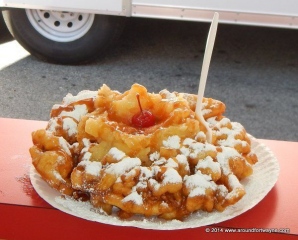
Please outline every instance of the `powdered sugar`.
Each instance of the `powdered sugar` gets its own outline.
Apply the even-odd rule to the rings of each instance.
[[[100,175],[100,171],[102,168],[102,164],[100,162],[92,161],[91,161],[84,160],[79,163],[79,166],[84,166],[85,168],[86,173],[94,176],[98,176]]]
[[[94,91],[84,90],[82,91],[81,91],[75,96],[70,93],[67,94],[63,99],[63,103],[66,105],[68,105],[72,103],[87,99],[94,99],[97,95],[98,91]]]
[[[238,134],[242,134],[243,129],[241,125],[233,124],[227,119],[223,118],[219,121],[215,118],[209,121],[214,128],[213,133],[213,143],[222,147],[217,147],[206,142],[206,136],[205,132],[201,131],[191,134],[192,138],[188,138],[184,139],[185,135],[190,136],[188,132],[182,134],[169,136],[167,139],[160,139],[162,144],[160,153],[157,151],[143,157],[143,152],[134,151],[134,153],[120,151],[117,147],[112,147],[105,156],[107,150],[105,145],[103,152],[96,152],[101,140],[107,141],[98,137],[92,139],[92,144],[88,139],[79,140],[79,145],[74,150],[64,142],[62,137],[59,138],[59,143],[62,149],[69,154],[75,153],[80,162],[78,166],[84,166],[85,173],[99,178],[98,181],[109,179],[112,185],[107,186],[113,193],[118,194],[115,189],[122,184],[113,186],[115,181],[118,183],[127,181],[135,186],[130,186],[132,191],[125,185],[121,198],[123,203],[132,202],[137,205],[143,204],[143,194],[146,198],[148,190],[153,192],[149,193],[155,197],[160,196],[169,190],[170,194],[183,190],[183,194],[184,201],[191,197],[208,195],[211,189],[215,199],[217,194],[228,195],[232,198],[242,186],[236,176],[232,175],[229,166],[230,157],[236,155],[225,148],[234,147],[236,143],[244,147],[248,144],[243,140],[238,139]],[[69,135],[73,135],[77,133],[77,121],[81,120],[82,116],[88,113],[88,106],[80,103],[59,109],[53,113],[59,113],[59,122],[62,118],[62,127]],[[208,171],[202,171],[205,169],[210,169],[212,173],[218,173],[219,176],[222,171],[229,179],[229,185],[228,189],[233,191],[228,192],[226,188],[220,187],[214,182],[216,177]],[[68,95],[65,99],[63,103],[68,104],[85,99],[89,93],[82,93],[75,97]],[[178,93],[169,94],[165,92],[166,98],[164,102],[168,100],[181,100]],[[92,152],[95,160],[104,156],[102,163],[98,162],[92,162]],[[209,114],[212,110],[206,108],[207,104],[205,101],[203,111]],[[57,121],[48,128],[51,130],[56,129]],[[167,196],[156,200],[160,205],[160,200],[168,201]],[[92,178],[88,175],[84,181],[88,182]],[[100,191],[104,190],[99,188],[97,194],[107,194]],[[197,129],[202,126],[198,123],[193,129]],[[142,160],[136,157],[127,157],[130,156],[142,156]],[[161,134],[161,137],[167,136],[168,132]],[[150,147],[147,147],[145,153],[150,152]],[[122,146],[118,143],[112,142],[116,146]],[[149,188],[143,193],[139,190]],[[155,145],[151,144],[155,150],[158,149]],[[186,101],[182,99],[181,107]],[[181,111],[178,107],[173,111]],[[143,166],[149,166],[144,168],[141,163],[147,163]],[[194,115],[192,115],[190,120],[194,120]],[[210,134],[207,134],[210,143]],[[148,156],[151,161],[148,164]],[[187,197],[186,191],[190,191]],[[160,141],[157,141],[160,148]],[[93,190],[96,187],[91,186]],[[94,117],[98,117],[95,113]],[[95,147],[91,149],[90,146]]]
[[[136,189],[141,189],[139,190],[146,189],[148,186],[147,181],[153,177],[153,171],[146,167],[141,167],[139,168],[140,170],[139,181],[136,185]]]
[[[176,94],[168,91],[168,90],[165,89],[159,92],[159,94],[163,96],[164,96],[165,99],[172,101],[176,101],[177,99],[177,98]]]
[[[168,168],[164,174],[163,173],[163,178],[162,185],[171,184],[177,184],[182,183],[182,179],[180,175],[176,170],[172,168]]]
[[[176,156],[176,158],[180,166],[184,166],[184,170],[188,172],[190,171],[189,163],[186,156],[181,154],[180,154]]]
[[[71,152],[70,150],[71,146],[70,145],[63,137],[59,137],[59,144],[61,147],[67,154],[71,156]]]
[[[178,163],[171,158],[169,158],[166,162],[165,166],[164,164],[165,167],[174,168],[178,168]]]
[[[232,190],[226,195],[226,199],[232,199],[236,197],[236,198],[241,194],[244,189],[243,185],[241,184],[240,183],[236,176],[232,174],[228,175],[228,184]]]
[[[127,157],[116,163],[113,163],[106,168],[106,173],[111,174],[112,174],[118,177],[126,172],[127,172],[135,167],[136,167],[141,165],[141,160],[138,158],[133,158]]]
[[[188,138],[183,141],[183,146],[184,144],[186,148],[187,146],[189,150],[187,150],[183,149],[183,152],[187,153],[188,156],[192,158],[197,158],[199,154],[200,154],[203,152],[213,151],[214,152],[216,151],[216,147],[213,145],[208,143],[204,143],[198,142],[193,139]]]
[[[214,161],[210,156],[208,156],[202,160],[199,161],[195,168],[196,170],[201,169],[205,169],[210,168],[213,173],[221,173],[220,163],[219,165],[219,163]]]
[[[66,116],[74,118],[76,121],[80,121],[81,117],[87,114],[88,112],[87,106],[84,104],[80,105],[76,105],[74,106],[74,110],[72,111],[63,111],[58,115],[61,116]]]
[[[68,135],[71,136],[77,134],[77,123],[71,118],[65,118],[64,117],[62,126],[65,131],[67,131]]]
[[[51,132],[55,132],[57,127],[59,126],[57,122],[57,118],[53,118],[49,120],[47,130]]]
[[[232,159],[236,157],[241,157],[241,156],[234,148],[226,147],[222,147],[222,152],[219,152],[217,155],[217,160],[220,164],[224,174],[227,175],[228,175],[232,172],[231,171],[229,164],[229,159]]]
[[[141,205],[143,204],[143,200],[142,196],[137,193],[139,192],[133,191],[122,200],[123,203],[131,201],[137,205]]]
[[[156,151],[154,153],[150,154],[149,158],[151,161],[155,161],[159,159],[160,157],[160,153]]]
[[[196,174],[188,176],[188,175],[184,177],[184,183],[187,188],[190,189],[189,197],[193,197],[198,196],[205,195],[205,193],[206,189],[211,188],[209,189],[215,190],[216,189],[216,185],[212,180],[210,176],[202,174],[200,171],[197,171]]]
[[[195,140],[206,140],[206,135],[203,131],[200,131],[200,133],[199,131],[195,137]]]
[[[115,147],[113,147],[109,150],[108,154],[112,156],[114,160],[115,159],[117,161],[118,161],[125,157],[125,153],[121,151]]]
[[[63,179],[61,175],[57,170],[53,170],[52,173],[58,181],[62,181],[60,182],[65,183],[65,179]]]
[[[91,159],[92,153],[91,153],[87,151],[84,153],[82,153],[82,156],[81,161],[89,161]]]
[[[189,127],[186,131],[177,127],[158,135],[157,143],[151,143],[152,138],[146,146],[140,145],[145,151],[141,149],[128,149],[125,147],[139,144],[125,139],[126,146],[114,140],[105,145],[108,139],[93,135],[85,129],[92,129],[85,121],[88,117],[95,119],[102,113],[89,114],[80,127],[84,132],[78,136],[78,145],[75,150],[64,142],[63,137],[59,138],[59,144],[63,150],[69,154],[74,153],[74,160],[81,161],[77,167],[84,166],[75,170],[80,178],[81,171],[85,171],[86,175],[82,174],[84,187],[87,193],[92,188],[94,194],[102,194],[91,196],[109,201],[107,195],[122,200],[122,204],[131,203],[138,205],[142,205],[146,197],[160,208],[161,201],[171,209],[179,203],[173,204],[172,199],[182,196],[182,209],[189,198],[200,196],[207,196],[203,201],[208,202],[208,196],[216,201],[218,195],[233,197],[240,191],[242,186],[236,176],[232,174],[229,166],[230,156],[234,157],[236,155],[225,148],[234,148],[236,143],[246,147],[245,136],[242,137],[243,129],[241,125],[233,124],[226,119],[218,116],[219,121],[215,118],[210,121],[213,125],[213,142],[216,146],[206,142],[206,133],[201,130],[197,132],[190,131],[202,128],[202,125],[193,121],[193,125],[184,125]],[[92,108],[87,104],[78,103],[81,99],[86,99],[86,94],[82,93],[77,96],[68,95],[64,100],[63,104],[67,105],[77,102],[78,104],[59,108],[52,114],[59,114],[59,123],[62,118],[62,127],[70,136],[77,133],[77,122]],[[186,102],[178,93],[169,94],[165,91],[166,98],[163,103],[170,101],[181,101],[170,106],[176,106],[173,111],[182,111],[179,107],[183,107]],[[209,172],[221,174],[221,170],[225,176],[218,183],[227,185],[225,181],[228,176],[228,186],[218,185],[212,180],[216,178]],[[208,103],[204,102],[204,110],[206,114],[214,111],[207,108]],[[105,149],[110,144],[126,150],[121,152],[118,148]],[[190,122],[195,120],[195,115],[190,110]],[[91,142],[80,137],[87,136],[92,135]],[[55,122],[49,129],[58,129]],[[101,185],[106,181],[110,181],[105,188]],[[166,138],[171,132],[175,132],[179,135],[173,135]],[[99,149],[103,140],[103,152]],[[145,130],[137,134],[146,134]],[[103,162],[92,162],[96,159]],[[208,168],[212,171],[202,171]],[[210,134],[208,134],[208,142],[211,142],[209,138]],[[96,187],[96,181],[100,182]],[[207,126],[202,129],[206,131]],[[185,139],[186,135],[191,137]],[[121,207],[116,204],[110,203],[116,206]],[[120,184],[115,185],[115,181]],[[97,177],[93,178],[87,175]],[[131,156],[139,156],[140,158]]]
[[[275,184],[278,178],[279,170],[279,166],[278,161],[271,151],[264,145],[253,141],[253,148],[259,157],[259,163],[255,164],[254,173],[249,180],[243,183],[246,191],[246,194],[241,201],[234,205],[229,207],[223,212],[214,211],[210,213],[199,211],[191,215],[183,221],[174,220],[161,223],[161,219],[153,218],[149,219],[141,216],[135,216],[135,218],[129,221],[123,220],[118,218],[115,210],[112,215],[107,215],[101,208],[94,212],[94,207],[88,202],[84,202],[78,201],[66,196],[66,197],[61,198],[60,193],[49,187],[40,177],[32,166],[30,170],[30,179],[34,188],[41,197],[54,207],[69,214],[88,220],[108,224],[120,226],[128,226],[146,229],[167,230],[172,230],[192,228],[213,224],[228,220],[240,215],[253,207],[261,201],[265,197]],[[223,185],[219,185],[220,191],[224,196],[227,194],[227,190]],[[163,202],[160,205],[167,207],[167,203]],[[267,184],[258,184],[261,182],[265,182]]]
[[[163,141],[163,145],[166,147],[173,149],[179,149],[180,147],[180,137],[176,135],[168,137],[168,139]]]

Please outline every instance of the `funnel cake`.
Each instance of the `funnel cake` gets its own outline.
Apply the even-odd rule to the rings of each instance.
[[[104,84],[98,91],[82,91],[76,96],[68,94],[60,105],[54,105],[51,114],[51,118],[46,128],[31,133],[34,145],[30,149],[33,165],[44,180],[52,187],[64,194],[83,201],[90,201],[94,207],[101,209],[109,215],[116,210],[119,217],[124,219],[136,214],[147,216],[157,216],[166,220],[175,219],[182,220],[194,211],[224,211],[226,207],[235,204],[245,195],[245,190],[240,181],[253,173],[252,167],[257,161],[256,155],[251,152],[250,140],[243,126],[224,117],[225,105],[220,101],[209,98],[203,98],[203,115],[212,130],[212,143],[206,142],[206,130],[196,117],[195,111],[197,95],[162,90],[159,94],[148,93],[146,88],[135,83],[131,89],[123,93],[112,90]],[[153,114],[155,118],[155,124],[148,127],[135,127],[132,122],[133,116],[141,112],[136,97],[137,93],[143,109]]]

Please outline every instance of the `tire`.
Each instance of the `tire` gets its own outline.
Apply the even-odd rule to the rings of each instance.
[[[32,55],[44,61],[59,64],[75,64],[88,62],[94,60],[99,57],[113,40],[121,34],[125,21],[125,17],[70,12],[23,9],[8,9],[3,12],[3,17],[10,32],[19,43]]]

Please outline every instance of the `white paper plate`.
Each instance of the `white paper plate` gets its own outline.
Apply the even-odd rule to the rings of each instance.
[[[116,214],[109,216],[104,213],[94,209],[94,207],[88,202],[82,202],[76,201],[70,198],[61,198],[61,194],[57,191],[53,189],[42,179],[33,166],[31,167],[30,174],[30,178],[33,186],[37,193],[47,202],[54,207],[62,211],[77,217],[92,221],[113,225],[122,226],[129,226],[147,229],[166,230],[193,228],[217,223],[231,219],[243,213],[252,208],[262,200],[269,192],[273,187],[277,181],[280,169],[278,161],[270,149],[263,144],[257,142],[255,138],[251,137],[253,151],[257,154],[259,162],[254,167],[254,171],[253,175],[247,178],[242,181],[246,191],[246,195],[236,204],[227,208],[224,212],[218,212],[216,211],[209,213],[201,211],[194,213],[182,222],[177,220],[167,221],[156,218],[145,218],[140,216],[136,216],[128,220],[122,220],[117,217]]]

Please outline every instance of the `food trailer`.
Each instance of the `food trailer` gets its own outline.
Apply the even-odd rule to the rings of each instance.
[[[62,1],[54,0],[50,1],[42,0],[0,0],[0,4],[6,24],[10,32],[21,45],[33,55],[45,61],[63,64],[70,64],[92,60],[96,57],[121,33],[127,17],[136,17],[181,20],[189,21],[210,22],[215,11],[220,14],[220,23],[287,28],[298,29],[298,5],[297,0],[287,0],[282,2],[278,0],[252,0],[248,1],[240,0],[151,0],[106,0],[98,1],[92,0],[76,1],[66,0]]]

